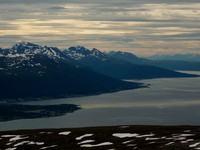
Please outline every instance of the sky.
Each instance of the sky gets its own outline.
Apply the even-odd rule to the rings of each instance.
[[[38,44],[58,47],[62,49],[66,49],[70,46],[75,46],[80,45],[89,48],[96,48],[105,51],[114,50],[127,51],[142,56],[158,54],[170,54],[191,53],[200,54],[200,0],[127,0],[0,0],[0,47],[8,47],[15,44],[16,42],[25,41],[32,42]]]

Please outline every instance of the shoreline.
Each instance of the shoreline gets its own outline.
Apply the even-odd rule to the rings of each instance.
[[[46,131],[44,130],[48,131],[53,130],[51,131],[56,130],[54,131],[61,130],[91,130],[89,129],[93,130],[97,130],[96,129],[100,130],[104,128],[110,129],[121,128],[123,129],[127,128],[131,128],[131,129],[135,128],[137,129],[142,128],[146,130],[150,130],[146,128],[172,128],[170,129],[177,128],[175,129],[181,128],[185,128],[189,129],[190,127],[190,129],[195,128],[193,129],[198,128],[200,131],[200,125],[180,125],[182,124],[178,125],[153,125],[137,124],[122,124],[120,125],[109,125],[95,126],[79,127],[75,127],[53,128],[46,128],[30,129],[21,129],[11,130],[7,130],[1,131],[0,129],[0,136],[2,133],[11,132],[21,132],[38,131],[43,131],[41,130]]]
[[[124,89],[113,90],[106,92],[98,92],[90,94],[76,95],[69,95],[61,97],[60,96],[56,97],[51,97],[35,98],[26,98],[22,99],[20,97],[18,100],[14,99],[10,99],[0,100],[0,104],[18,104],[35,101],[35,102],[38,101],[44,101],[49,100],[49,101],[57,99],[73,98],[78,98],[90,96],[96,96],[104,94],[114,93],[117,92],[130,90],[134,90],[142,88],[149,88],[150,85],[149,84],[141,83],[137,82],[137,87]],[[126,82],[130,82],[131,83],[130,81],[126,81]]]

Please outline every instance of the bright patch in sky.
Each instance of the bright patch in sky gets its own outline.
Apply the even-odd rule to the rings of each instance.
[[[119,0],[104,0],[100,1],[94,0],[59,0],[55,1],[51,0],[37,0],[33,1],[21,0],[0,0],[0,47],[6,47],[14,43],[22,40],[27,41],[34,42],[38,44],[56,46],[64,49],[70,46],[81,45],[91,48],[95,47],[102,50],[122,50],[132,52],[139,55],[143,55],[181,53],[199,53],[200,47],[199,41],[200,39],[200,4],[199,0],[193,0],[189,1],[183,0],[180,3],[180,0],[143,0],[139,1],[135,0],[125,0],[122,2]]]

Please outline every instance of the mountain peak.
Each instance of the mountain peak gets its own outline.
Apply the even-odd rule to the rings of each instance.
[[[24,45],[31,44],[30,42],[24,41],[20,41],[22,42],[18,42],[18,44]]]
[[[94,48],[91,50],[88,49],[82,46],[73,46],[75,47],[71,47],[64,51],[66,55],[67,55],[76,60],[80,60],[84,58],[93,58],[101,60],[103,60],[107,59],[108,56],[106,54],[95,48]]]
[[[68,50],[71,51],[81,53],[86,55],[90,53],[90,50],[82,46],[72,46],[74,47],[69,47]]]
[[[134,57],[138,57],[132,53],[128,52],[118,51],[111,51],[107,53],[109,54],[108,55],[112,56],[116,55],[129,56]]]
[[[22,41],[20,42],[15,44],[11,49],[12,53],[27,54],[32,54],[34,53],[35,55],[37,49],[37,54],[42,48],[43,47],[36,44],[24,41]]]
[[[39,45],[32,43],[24,41],[23,41],[16,43],[13,47],[13,48],[16,47],[22,47],[35,46],[39,46]]]
[[[94,48],[90,51],[93,53],[102,53],[105,54],[99,50],[95,48]]]
[[[93,47],[92,51],[100,51],[98,49],[94,48]]]
[[[28,58],[31,56],[38,56],[47,57],[55,60],[62,59],[66,60],[68,59],[63,52],[59,49],[55,47],[42,46],[32,43],[24,41],[22,41],[20,42],[15,44],[13,47],[1,50],[0,54],[1,53],[4,57],[23,57],[21,56]]]

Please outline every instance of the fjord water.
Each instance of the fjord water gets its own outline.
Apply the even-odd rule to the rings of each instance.
[[[67,98],[51,100],[40,101],[34,102],[26,102],[25,104],[35,105],[64,104],[75,104],[79,105],[83,108],[75,112],[58,117],[47,118],[33,119],[24,119],[5,122],[0,122],[0,130],[32,129],[43,128],[57,128],[80,127],[95,126],[118,125],[133,124],[154,125],[200,125],[200,81],[200,77],[195,78],[170,78],[143,80],[138,81],[148,84],[150,84],[150,88],[142,88],[134,90],[123,91],[93,96],[89,96],[74,98]],[[189,72],[191,73],[200,74],[200,72]]]

